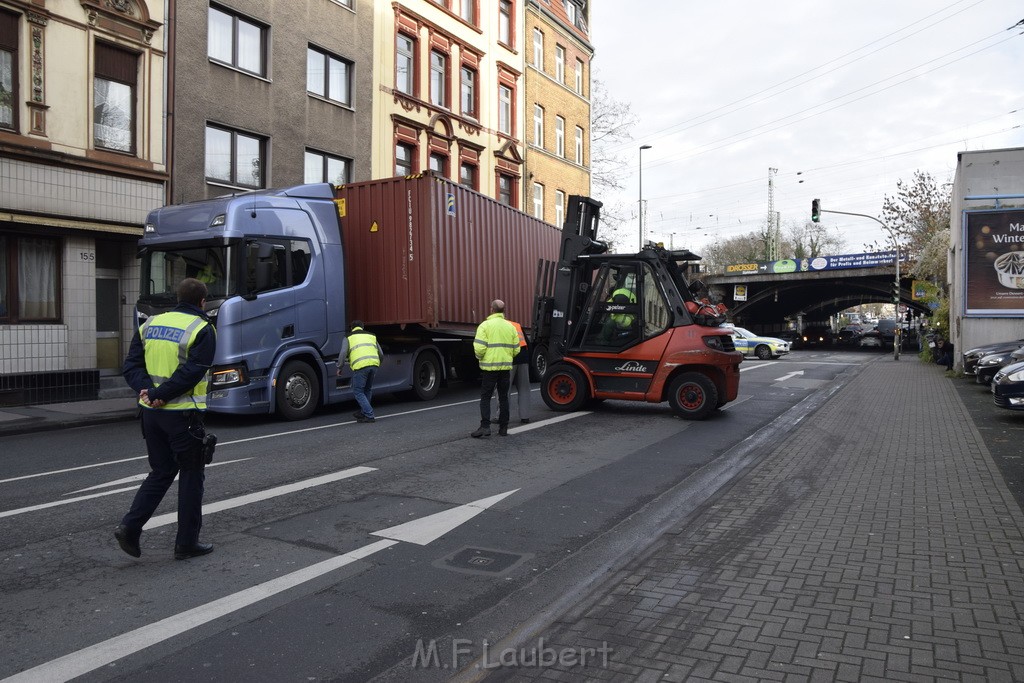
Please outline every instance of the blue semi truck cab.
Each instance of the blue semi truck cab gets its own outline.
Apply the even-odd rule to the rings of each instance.
[[[348,367],[339,377],[337,356],[347,330],[346,301],[346,258],[334,189],[329,184],[312,184],[277,190],[267,190],[160,208],[150,213],[139,244],[140,294],[137,306],[138,322],[175,307],[177,284],[186,277],[196,277],[208,285],[207,312],[217,329],[217,353],[211,373],[208,406],[212,411],[239,414],[277,414],[290,420],[307,418],[319,406],[352,399]],[[428,330],[375,328],[386,355],[375,381],[375,392],[408,391],[414,398],[433,399],[442,383],[448,357],[471,347],[471,339],[449,338]]]

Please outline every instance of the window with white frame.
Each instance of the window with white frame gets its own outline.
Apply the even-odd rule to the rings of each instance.
[[[18,69],[19,59],[18,55],[20,15],[0,10],[0,128],[18,131],[19,98],[18,93]]]
[[[265,181],[265,138],[224,127],[207,124],[206,129],[205,174],[207,180],[247,188],[263,188]]]
[[[336,185],[342,185],[351,181],[351,170],[352,160],[307,148],[305,152],[304,163],[304,182],[309,183],[327,182]]]
[[[447,90],[446,86],[447,64],[447,59],[446,55],[438,51],[434,50],[430,52],[430,102],[436,106],[447,107]]]
[[[395,90],[408,95],[415,95],[415,42],[411,37],[399,33],[396,37],[396,61]]]
[[[325,51],[309,46],[307,50],[307,91],[314,94],[344,105],[352,105],[351,94],[352,63]]]
[[[93,122],[94,144],[98,148],[133,154],[135,147],[135,120],[138,56],[134,53],[100,42],[95,45],[93,91]]]
[[[460,69],[460,110],[462,115],[475,118],[477,115],[476,92],[476,71],[468,67],[464,66]]]
[[[534,108],[533,120],[534,124],[533,129],[533,141],[534,145],[543,148],[544,144],[544,109],[539,105],[535,103]]]
[[[512,4],[511,0],[499,0],[499,27],[498,36],[499,42],[509,47],[513,47],[512,18]]]
[[[560,157],[565,158],[565,119],[560,116],[556,116],[556,127],[555,131],[556,139],[556,154]]]
[[[556,45],[555,55],[556,59],[555,66],[555,78],[561,85],[565,80],[565,48],[560,45]]]
[[[540,29],[534,28],[533,33],[533,66],[542,71],[543,69],[543,45],[544,37]]]
[[[416,150],[414,146],[403,143],[397,143],[395,154],[395,176],[407,176],[415,173],[415,158]]]
[[[562,227],[564,223],[565,202],[566,196],[564,192],[560,190],[556,190],[555,199],[555,226]]]
[[[577,94],[583,94],[584,68],[584,63],[581,59],[576,59],[575,84],[575,90]]]
[[[266,45],[266,27],[226,9],[211,5],[208,11],[208,57],[213,60],[265,78],[267,72]]]
[[[577,126],[575,129],[575,160],[577,164],[583,165],[583,148],[584,142],[583,140],[584,132],[582,128]]]
[[[498,126],[499,132],[508,135],[513,135],[513,113],[512,109],[513,93],[511,88],[504,85],[499,85],[499,119]]]
[[[460,15],[462,19],[471,24],[475,24],[475,10],[476,0],[461,0],[460,7]]]
[[[534,217],[543,220],[544,202],[544,185],[535,182],[533,185],[533,213]]]

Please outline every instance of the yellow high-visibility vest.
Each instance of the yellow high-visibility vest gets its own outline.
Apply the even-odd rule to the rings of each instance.
[[[140,328],[140,335],[143,342],[146,368],[156,388],[170,378],[180,365],[186,362],[189,351],[202,329],[210,323],[198,316],[181,312],[173,311],[155,316],[147,320]],[[207,391],[209,376],[208,372],[193,388],[167,402],[161,409],[172,410],[206,409]]]
[[[348,337],[349,346],[348,363],[353,371],[372,366],[380,366],[380,357],[377,350],[377,343],[375,335],[365,332],[362,328],[356,327]]]

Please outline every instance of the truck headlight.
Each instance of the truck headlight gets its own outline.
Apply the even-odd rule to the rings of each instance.
[[[247,384],[247,375],[244,367],[225,367],[214,369],[211,373],[211,384],[216,388],[225,388]]]

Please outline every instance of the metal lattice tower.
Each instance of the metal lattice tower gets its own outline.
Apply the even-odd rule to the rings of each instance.
[[[768,177],[768,212],[766,224],[766,256],[769,261],[779,259],[780,243],[779,217],[774,208],[774,179],[778,169],[770,166]]]

